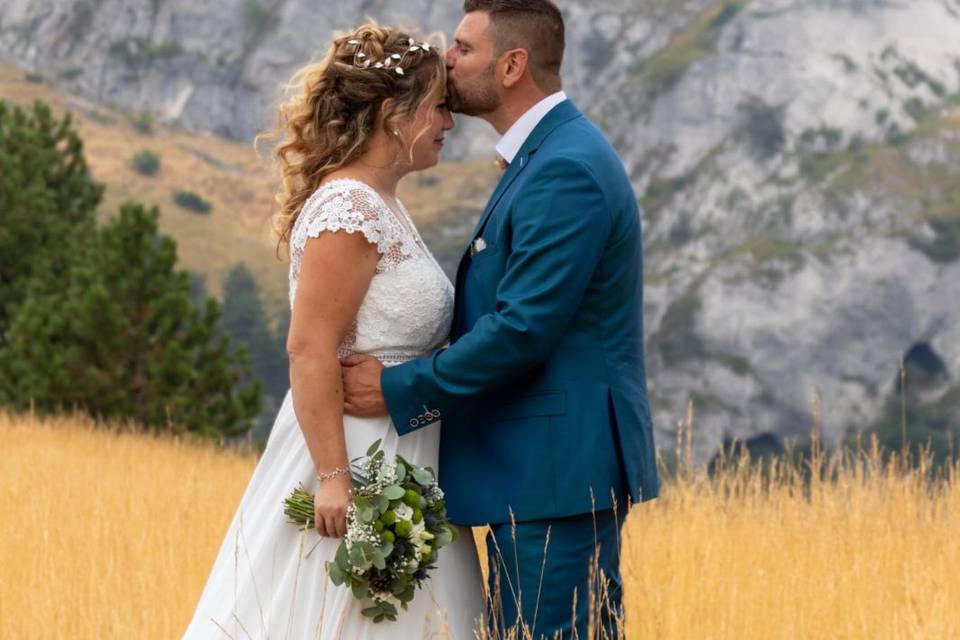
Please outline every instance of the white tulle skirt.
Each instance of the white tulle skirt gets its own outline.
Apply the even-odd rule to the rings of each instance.
[[[397,621],[376,624],[361,615],[361,603],[354,600],[348,588],[334,586],[327,576],[325,563],[332,559],[340,540],[320,537],[315,530],[301,532],[283,516],[283,500],[300,482],[309,488],[317,488],[312,462],[294,413],[292,395],[289,391],[280,409],[266,447],[227,532],[191,622],[184,635],[185,640],[233,639],[240,640],[311,640],[360,639],[409,640],[423,638],[471,639],[483,608],[482,582],[475,545],[469,530],[462,530],[457,540],[441,552],[437,566],[405,612],[401,611]],[[433,426],[399,437],[388,418],[363,419],[346,416],[344,422],[349,458],[362,457],[371,443],[380,438],[388,456],[398,453],[413,463],[437,467],[439,428]]]

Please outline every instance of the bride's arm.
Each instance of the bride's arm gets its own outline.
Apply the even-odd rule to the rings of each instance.
[[[326,473],[349,466],[343,427],[343,388],[337,350],[351,326],[376,270],[378,259],[377,247],[360,234],[325,232],[306,241],[294,303],[287,345],[290,363],[290,378],[294,410],[317,473]],[[345,534],[347,507],[349,503],[350,474],[343,474],[322,482],[315,496],[317,529],[322,536],[340,537]]]

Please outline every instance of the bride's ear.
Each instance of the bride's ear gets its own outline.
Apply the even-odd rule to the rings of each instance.
[[[393,132],[387,127],[387,116],[395,106],[396,101],[393,97],[389,97],[384,99],[379,108],[379,111],[377,115],[377,124],[378,128],[382,128],[388,135],[393,136]]]

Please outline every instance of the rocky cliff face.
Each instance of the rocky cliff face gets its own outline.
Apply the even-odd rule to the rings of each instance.
[[[726,436],[744,438],[763,432],[799,437],[809,431],[815,406],[828,443],[876,420],[894,387],[900,358],[923,352],[942,365],[927,398],[955,397],[960,386],[960,30],[960,0],[578,0],[562,2],[569,28],[566,88],[579,105],[606,130],[622,154],[645,210],[648,354],[652,400],[662,445],[668,447],[689,397],[695,401],[697,455],[704,460]],[[57,77],[70,90],[191,129],[248,139],[268,121],[273,99],[292,69],[323,48],[333,30],[348,27],[364,14],[391,23],[426,25],[450,34],[460,16],[459,2],[356,0],[321,4],[290,0],[211,0],[200,5],[182,0],[4,0],[0,15],[0,56],[27,69]],[[488,154],[495,138],[485,126],[469,122],[452,145],[460,156]]]

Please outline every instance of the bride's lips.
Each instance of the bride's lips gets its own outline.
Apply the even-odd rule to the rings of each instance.
[[[444,138],[434,139],[434,145],[439,148],[442,148],[444,144]]]

